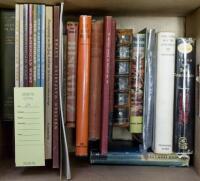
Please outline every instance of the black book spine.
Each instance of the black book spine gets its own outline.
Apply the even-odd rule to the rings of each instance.
[[[175,95],[174,118],[174,151],[178,153],[182,153],[193,154],[194,131],[195,111],[195,53],[196,55],[195,46],[195,41],[191,38],[178,38],[176,42],[176,53],[175,76]]]

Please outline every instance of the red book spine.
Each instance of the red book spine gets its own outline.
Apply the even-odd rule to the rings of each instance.
[[[106,155],[108,151],[108,135],[109,119],[110,103],[109,105],[110,95],[110,74],[111,76],[110,70],[111,64],[111,60],[112,54],[111,56],[112,39],[112,35],[111,37],[112,31],[112,17],[110,16],[106,16],[104,19],[104,46],[103,70],[103,74],[102,78],[103,83],[102,88],[102,122],[101,141],[101,153],[102,155]]]
[[[92,43],[91,52],[91,61],[90,88],[90,99],[89,118],[89,140],[93,141],[98,140],[100,139],[101,121],[101,96],[102,74],[103,44],[103,21],[94,21],[92,25],[92,40],[91,45]]]
[[[52,82],[53,88],[52,87],[53,93],[52,101],[53,103],[52,111],[53,131],[53,148],[52,152],[53,156],[53,168],[59,168],[59,142],[59,127],[60,123],[59,116],[59,17],[60,11],[59,6],[54,6],[53,19],[53,62],[53,78]]]
[[[90,74],[90,64],[91,32],[91,28],[92,18],[91,16],[87,16],[83,15],[85,16],[80,16],[79,27],[79,34],[78,57],[77,88],[77,108],[76,129],[76,155],[79,156],[87,156],[88,154],[88,133],[89,111],[89,96]]]
[[[28,65],[29,63],[28,70],[29,70],[28,72],[29,76],[28,77],[29,79],[28,84],[29,82],[29,87],[33,87],[33,4],[29,4],[29,39],[28,43],[29,41],[29,46],[28,61],[29,62]]]
[[[76,109],[76,80],[77,66],[77,62],[78,36],[78,23],[76,22],[68,22],[67,25],[67,68],[67,83],[66,81],[67,88],[66,92],[67,90],[66,105],[67,105],[66,114],[67,118],[66,119],[66,126],[69,127],[75,127]]]

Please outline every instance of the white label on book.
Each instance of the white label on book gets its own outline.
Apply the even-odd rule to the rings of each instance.
[[[44,140],[44,95],[43,93],[44,91],[42,87],[30,87],[22,88],[16,87],[18,88],[14,88],[14,99],[15,121],[15,162],[16,166],[45,166]]]

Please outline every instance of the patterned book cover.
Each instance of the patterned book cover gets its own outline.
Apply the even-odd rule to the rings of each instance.
[[[145,59],[145,34],[137,34],[133,36],[133,50],[131,64],[131,103],[130,122],[130,132],[133,133],[142,133],[143,111],[143,104],[144,84],[144,79]]]
[[[20,16],[20,5],[18,4],[16,4],[15,9],[15,87],[19,87],[20,85],[20,49],[19,51],[20,47],[20,31],[19,33],[20,29],[20,22],[19,24]]]
[[[101,114],[102,121],[101,140],[101,144],[100,148],[101,152],[102,155],[106,155],[108,151],[108,138],[109,130],[110,106],[109,102],[110,96],[110,77],[111,71],[110,73],[111,61],[112,61],[111,58],[112,57],[111,52],[112,40],[111,42],[112,26],[112,16],[107,16],[105,17],[104,18],[104,40],[103,59],[103,63],[102,86],[102,116]]]
[[[43,87],[45,86],[45,5],[41,5],[41,28],[40,32],[41,30],[41,35],[40,40],[41,40],[40,44],[41,48],[41,52],[39,53],[41,53],[40,62],[41,60],[40,69],[41,67],[40,74],[40,86]]]
[[[58,6],[54,6],[53,9],[53,74],[52,87],[53,85],[52,94],[53,92],[52,101],[53,106],[52,109],[52,113],[53,133],[52,144],[53,148],[52,150],[53,164],[53,168],[59,168],[59,152],[60,138],[59,140],[60,134],[60,116],[59,111],[60,113],[59,98],[59,30],[59,25],[60,7]]]
[[[30,4],[28,5],[29,11],[28,15],[29,13],[28,21],[29,19],[28,26],[28,35],[29,33],[28,39],[29,49],[28,52],[29,50],[28,54],[29,52],[28,57],[28,80],[29,78],[28,85],[29,87],[33,87],[33,4]]]
[[[77,68],[78,40],[78,23],[76,22],[67,22],[66,26],[67,38],[67,50],[66,48],[67,53],[66,57],[67,59],[66,72],[67,72],[66,88],[67,93],[66,100],[66,123],[67,127],[75,127],[76,115],[76,85],[77,75],[76,77],[77,72]]]
[[[174,117],[174,151],[178,153],[193,154],[194,138],[194,131],[195,109],[195,64],[196,52],[195,41],[191,38],[178,38],[176,41],[176,53],[175,76],[175,94]]]
[[[78,49],[78,59],[77,80],[77,104],[76,125],[76,147],[75,154],[78,156],[87,156],[88,154],[88,133],[89,111],[89,96],[90,74],[90,62],[91,54],[90,56],[91,46],[91,32],[92,16],[82,15],[79,20],[79,35],[78,40],[79,38]]]
[[[45,121],[46,119],[45,126],[46,131],[45,134],[45,158],[47,159],[51,159],[52,157],[52,92],[52,78],[53,72],[52,74],[53,58],[53,7],[51,6],[46,6],[46,22],[45,20],[46,26],[46,35],[45,33],[46,39],[46,60],[45,65],[46,63],[46,68],[45,75],[46,73],[45,90],[45,99],[46,103],[45,110]]]
[[[14,107],[13,88],[15,84],[15,12],[11,10],[1,10],[0,13],[0,24],[1,22],[0,31],[0,51],[1,55],[0,68],[0,81],[1,85],[0,94],[0,105],[1,121],[14,121]]]
[[[92,141],[98,140],[100,139],[101,121],[101,95],[102,75],[102,69],[103,49],[103,21],[99,20],[92,22],[92,33],[91,54],[91,64],[90,85],[90,94],[89,123],[89,140]]]
[[[24,4],[23,9],[24,7],[24,14],[23,12],[24,18],[23,24],[20,23],[20,25],[24,26],[24,35],[23,33],[24,39],[23,38],[24,42],[24,49],[23,47],[24,51],[24,86],[27,87],[28,87],[29,83],[29,76],[28,78],[29,74],[29,13],[28,8],[29,10],[28,6],[29,6],[28,4]]]
[[[36,40],[37,38],[36,45],[36,86],[39,87],[41,86],[41,19],[42,9],[42,5],[37,5],[37,36]]]

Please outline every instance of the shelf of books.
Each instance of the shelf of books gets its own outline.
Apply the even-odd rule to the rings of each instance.
[[[36,1],[0,1],[0,50],[1,54],[0,63],[0,160],[0,180],[9,180],[44,181],[73,179],[74,181],[85,180],[97,181],[106,180],[151,180],[159,181],[164,178],[167,180],[198,181],[200,177],[200,113],[199,103],[200,99],[200,77],[200,58],[199,54],[200,48],[200,2],[193,0],[174,1],[168,0],[161,2],[157,0],[152,0],[148,2],[144,0],[107,1],[97,0]]]

